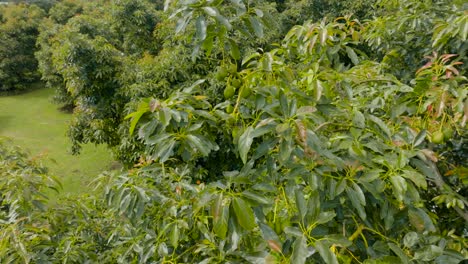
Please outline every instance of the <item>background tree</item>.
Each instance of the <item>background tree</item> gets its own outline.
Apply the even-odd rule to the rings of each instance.
[[[34,53],[36,49],[35,43],[38,33],[38,29],[41,19],[46,15],[42,9],[35,5],[20,4],[16,5],[9,4],[0,6],[1,19],[0,30],[0,91],[17,91],[26,89],[31,83],[36,81],[40,78],[37,72],[37,61],[34,57]]]
[[[42,21],[39,28],[39,34],[36,41],[36,44],[39,49],[36,51],[35,56],[39,63],[38,66],[38,70],[41,75],[41,80],[45,82],[46,86],[55,90],[55,94],[54,98],[57,103],[63,104],[65,108],[72,108],[74,105],[74,99],[65,88],[63,77],[61,76],[53,63],[52,56],[57,40],[56,35],[67,21],[74,16],[83,12],[84,3],[80,1],[71,0],[69,1],[62,1],[55,4],[49,11],[49,16]]]
[[[94,3],[88,3],[69,1],[58,4],[51,9],[49,19],[44,21],[43,30],[38,40],[41,50],[35,54],[40,62],[40,69],[48,86],[56,88],[57,93],[56,100],[75,109],[75,117],[69,132],[74,143],[73,151],[78,151],[81,143],[90,142],[108,144],[111,148],[119,143],[119,137],[117,131],[123,112],[123,105],[127,102],[121,89],[120,77],[125,78],[123,63],[130,67],[145,51],[154,53],[156,45],[149,40],[157,23],[156,9],[146,1],[119,1],[105,6]]]

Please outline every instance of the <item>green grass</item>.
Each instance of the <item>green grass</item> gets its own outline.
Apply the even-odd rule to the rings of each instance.
[[[52,103],[51,100],[53,93],[52,89],[37,89],[24,94],[0,97],[0,136],[4,136],[12,139],[14,144],[22,147],[29,151],[32,156],[44,155],[44,165],[48,167],[51,173],[61,179],[64,189],[64,194],[81,193],[90,189],[87,184],[104,170],[109,170],[114,163],[109,151],[103,146],[88,145],[84,146],[80,155],[75,156],[70,154],[70,142],[66,135],[67,128],[71,115],[58,110],[58,105]]]

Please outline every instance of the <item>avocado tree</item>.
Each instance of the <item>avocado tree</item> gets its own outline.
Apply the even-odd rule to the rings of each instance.
[[[89,3],[77,1],[65,1],[54,6],[50,11],[50,17],[43,22],[38,42],[41,49],[35,54],[39,61],[43,80],[56,90],[56,100],[72,109],[75,114],[69,132],[73,144],[72,151],[78,152],[82,143],[92,142],[98,144],[107,144],[111,147],[119,144],[118,126],[123,114],[123,107],[128,101],[122,89],[122,80],[126,79],[125,68],[131,69],[135,61],[145,52],[154,53],[157,45],[149,40],[158,21],[154,7],[146,1],[119,1],[107,4]]]
[[[1,5],[0,8],[0,91],[4,92],[19,91],[26,89],[30,83],[38,80],[39,76],[37,72],[37,62],[34,56],[36,39],[38,34],[38,29],[41,19],[45,16],[45,12],[36,5],[17,4]]]
[[[114,44],[114,32],[90,18],[68,24],[60,33],[63,54],[54,54],[64,61],[71,50],[79,52],[61,72],[82,107],[85,131],[110,109],[123,109],[120,117],[110,120],[123,123],[116,135],[126,139],[125,146],[138,161],[130,170],[119,174],[103,174],[93,182],[97,194],[61,202],[49,208],[30,208],[36,215],[18,229],[20,234],[34,234],[34,240],[7,240],[1,247],[11,261],[37,259],[52,262],[149,263],[458,263],[467,257],[466,231],[468,219],[466,195],[466,125],[468,110],[466,70],[463,65],[464,31],[453,32],[451,25],[437,20],[437,26],[418,33],[428,38],[424,51],[414,51],[422,61],[418,66],[402,66],[396,71],[392,66],[393,50],[408,52],[414,47],[391,41],[384,49],[378,42],[380,32],[386,32],[374,22],[396,14],[405,17],[413,13],[410,2],[419,7],[420,1],[381,1],[380,16],[367,22],[347,16],[295,24],[277,44],[264,43],[269,26],[262,8],[247,1],[166,1],[171,18],[163,21],[167,27],[155,34],[157,38],[166,40],[155,53],[145,52],[135,61]],[[122,108],[93,108],[95,102],[109,103],[93,95],[108,91],[116,99],[128,97]],[[449,21],[465,26],[465,15],[455,3]],[[172,60],[186,63],[196,68],[188,74]],[[84,140],[101,135],[96,130],[89,134],[80,132]],[[170,24],[177,33],[168,39]],[[113,87],[111,78],[125,81]],[[258,50],[252,42],[242,40],[259,39]],[[101,78],[95,77],[103,68],[106,75]],[[459,50],[452,43],[460,43]]]
[[[166,261],[187,262],[213,262],[260,261],[301,263],[312,262],[417,262],[457,263],[464,258],[466,243],[462,237],[468,220],[463,192],[466,188],[464,165],[454,163],[449,175],[455,174],[460,181],[448,181],[443,179],[438,163],[437,146],[453,136],[453,129],[462,136],[460,144],[464,144],[467,113],[466,80],[454,55],[433,55],[428,63],[413,74],[415,80],[408,84],[394,76],[385,63],[370,60],[374,54],[366,54],[359,46],[367,28],[358,21],[343,17],[331,23],[307,23],[293,28],[280,47],[266,52],[245,54],[238,71],[219,74],[228,84],[224,90],[225,102],[214,104],[203,94],[205,81],[201,80],[165,99],[150,98],[142,102],[137,111],[127,117],[132,119],[131,132],[142,119],[138,134],[146,146],[146,154],[141,161],[141,179],[125,178],[125,188],[118,188],[109,194],[110,200],[130,216],[136,212],[123,201],[141,199],[138,193],[116,197],[123,189],[128,190],[129,184],[140,187],[150,184],[147,193],[156,191],[161,203],[155,200],[149,204],[158,206],[158,211],[167,210],[155,232],[167,234],[155,243]],[[227,27],[217,10],[217,3],[181,6],[181,20],[198,13],[206,14],[211,11],[220,27]],[[437,213],[444,210],[430,200],[452,209],[450,226],[437,222]],[[434,130],[435,123],[454,128],[439,136],[441,126]],[[237,57],[235,46],[228,41],[227,50]],[[202,22],[196,32],[204,30]]]

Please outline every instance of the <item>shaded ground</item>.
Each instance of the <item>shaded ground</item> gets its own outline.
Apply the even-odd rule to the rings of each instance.
[[[24,94],[0,97],[0,136],[4,136],[13,139],[14,144],[18,145],[30,151],[32,156],[45,156],[44,164],[50,168],[51,173],[62,179],[65,193],[75,193],[90,189],[86,184],[104,170],[108,170],[111,166],[115,166],[110,154],[104,146],[98,146],[90,145],[84,146],[82,153],[78,156],[74,156],[69,153],[69,149],[70,143],[66,135],[67,125],[72,115],[60,111],[57,106],[50,101],[54,91],[48,89],[38,89]]]

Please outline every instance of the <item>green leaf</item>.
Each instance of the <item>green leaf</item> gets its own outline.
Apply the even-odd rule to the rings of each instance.
[[[256,227],[254,215],[252,208],[242,199],[238,197],[234,197],[232,201],[232,206],[238,222],[240,226],[247,230],[251,230]]]
[[[272,203],[272,201],[266,197],[260,195],[249,190],[245,190],[242,194],[244,197],[263,205],[270,204]]]
[[[308,116],[313,113],[317,111],[317,108],[313,106],[301,106],[297,111],[297,115],[300,116]]]
[[[320,213],[316,222],[319,224],[323,224],[327,223],[333,219],[336,215],[337,214],[333,211],[325,211]]]
[[[240,157],[244,164],[246,164],[247,160],[247,155],[250,149],[251,145],[253,141],[253,137],[252,135],[253,129],[252,127],[248,127],[240,137],[238,146]]]
[[[465,20],[463,24],[462,22],[463,26],[463,29],[461,31],[461,39],[464,41],[466,41],[468,36],[468,20],[466,18],[466,12],[465,14]]]
[[[41,211],[45,211],[47,207],[44,203],[46,201],[36,200],[32,200],[31,202],[35,207]]]
[[[355,51],[351,48],[346,46],[346,51],[349,58],[350,58],[354,65],[358,65],[359,63],[359,59]]]
[[[263,182],[264,183],[259,183],[252,186],[252,189],[268,193],[276,192],[277,190],[273,185],[269,183]]]
[[[236,60],[240,60],[241,58],[241,54],[238,46],[234,40],[230,39],[229,38],[230,50],[230,54],[232,58]]]
[[[460,38],[464,41],[466,41],[468,36],[468,22],[466,18],[466,12],[465,15],[465,19],[464,23],[461,24],[463,24],[462,35],[461,33],[462,38]]]
[[[425,140],[427,133],[427,132],[424,128],[414,139],[413,143],[413,147],[415,147],[419,145]]]
[[[210,56],[211,53],[214,46],[214,38],[215,37],[211,36],[206,38],[205,39],[202,44],[202,47],[205,51],[206,56]]]
[[[280,239],[274,230],[269,226],[263,223],[259,223],[259,227],[263,238],[273,250],[277,252],[281,252],[282,250],[281,243]]]
[[[279,95],[279,99],[280,103],[281,111],[283,115],[283,116],[288,117],[289,112],[289,108],[288,99],[287,97],[282,90],[280,90]]]
[[[366,204],[365,196],[361,188],[357,184],[353,182],[352,184],[353,188],[355,191],[359,200],[360,204],[362,204],[364,207]]]
[[[272,67],[273,59],[271,53],[267,53],[262,57],[261,61],[262,63],[262,67],[265,72],[272,72]]]
[[[261,18],[264,16],[264,12],[260,9],[255,8],[254,10],[257,16]]]
[[[173,223],[172,226],[172,228],[170,234],[170,239],[171,245],[175,248],[179,247],[178,246],[179,239],[180,235],[180,231],[178,226],[177,223]]]
[[[253,138],[259,137],[264,135],[275,130],[276,126],[274,122],[275,120],[271,118],[272,119],[265,119],[257,125],[251,134]]]
[[[210,112],[203,110],[194,110],[193,113],[197,114],[197,115],[212,121],[215,122],[217,121],[216,116],[214,115]]]
[[[200,129],[203,125],[203,122],[198,122],[194,124],[193,124],[189,127],[187,129],[188,132],[194,132],[200,130]]]
[[[314,220],[319,216],[321,209],[320,195],[318,191],[314,191],[309,194],[308,207],[308,215],[310,218],[308,219]]]
[[[196,28],[197,38],[201,41],[205,40],[207,35],[207,27],[206,20],[204,16],[199,16],[197,19],[196,24]]]
[[[463,255],[458,252],[454,252],[446,249],[445,251],[444,249],[444,255],[440,256],[435,259],[435,263],[438,264],[461,264],[464,259]]]
[[[172,138],[167,141],[169,142],[164,142],[164,144],[159,144],[158,146],[159,148],[156,154],[156,155],[159,159],[160,162],[163,163],[167,161],[173,154],[174,147],[176,146],[177,142],[174,138]]]
[[[359,128],[365,128],[366,124],[365,123],[365,118],[363,114],[359,111],[355,111],[354,114],[353,121],[353,125],[354,125]]]
[[[219,11],[215,8],[207,6],[201,8],[203,9],[203,10],[208,16],[215,17],[219,15]]]
[[[264,34],[262,25],[256,17],[252,16],[250,16],[249,19],[254,31],[255,35],[260,38],[263,38]]]
[[[416,244],[419,240],[418,234],[415,232],[410,232],[405,235],[403,240],[405,247],[411,248],[412,247]]]
[[[229,30],[233,29],[232,28],[232,26],[229,21],[225,17],[220,14],[219,13],[216,17],[217,21],[221,23],[223,25]]]
[[[394,193],[395,198],[399,201],[403,201],[405,193],[406,193],[407,189],[407,185],[406,181],[403,177],[396,175],[394,175],[390,177],[390,182],[391,182],[393,187]]]
[[[301,230],[297,227],[288,226],[284,228],[284,230],[285,234],[286,234],[299,238],[303,236],[303,234]]]
[[[391,139],[392,134],[391,134],[390,130],[386,124],[379,118],[375,116],[371,115],[368,115],[368,118],[380,127],[381,130],[386,134],[389,139]]]
[[[186,137],[189,144],[192,148],[196,149],[201,152],[203,156],[208,156],[211,151],[213,150],[217,150],[218,146],[213,143],[204,137],[200,135],[193,135],[191,134]]]
[[[193,12],[189,12],[184,16],[179,19],[178,20],[176,24],[175,34],[178,34],[185,30],[185,29],[190,21],[191,16],[192,18]]]
[[[403,264],[408,264],[409,262],[409,260],[405,253],[395,244],[393,243],[388,243],[388,245],[393,252],[399,257]]]
[[[367,216],[362,203],[361,202],[360,194],[356,193],[358,192],[348,186],[346,189],[346,192],[348,196],[350,199],[351,203],[356,210],[357,210],[360,217],[364,220],[366,220]]]
[[[280,242],[280,240],[278,236],[274,230],[269,226],[268,225],[263,223],[259,223],[259,227],[261,232],[262,232],[262,235],[265,240],[274,240]]]
[[[293,252],[290,261],[291,264],[303,264],[307,261],[306,260],[309,255],[306,238],[302,235],[300,237],[296,238],[296,239],[293,246]]]
[[[330,243],[343,247],[348,247],[352,246],[353,242],[348,239],[341,234],[333,234],[329,235],[326,235],[324,238]]]
[[[167,256],[169,251],[167,247],[166,243],[162,242],[162,244],[161,242],[158,248],[158,254],[162,256]]]
[[[223,201],[224,197],[222,193],[219,193],[214,200],[213,204],[211,207],[211,216],[213,217],[213,221],[217,221],[220,219],[221,211],[223,207]]]
[[[281,123],[276,126],[276,133],[281,134],[285,133],[286,131],[290,130],[290,124],[286,123]]]
[[[361,182],[365,182],[369,183],[374,181],[379,178],[383,170],[377,169],[373,169],[375,170],[371,170],[363,174],[358,180]]]
[[[421,188],[425,190],[427,189],[427,182],[425,176],[414,170],[403,170],[403,172],[402,176],[412,181],[416,186]]]
[[[290,141],[286,140],[282,140],[281,144],[280,145],[279,158],[281,162],[286,162],[290,160],[291,158],[291,154],[293,150],[293,143]]]
[[[408,216],[411,224],[420,232],[427,231],[434,232],[437,230],[436,229],[432,221],[432,220],[426,212],[420,208],[411,208],[408,212]]]
[[[306,200],[304,199],[304,195],[302,191],[299,189],[295,189],[296,206],[298,210],[301,222],[303,222],[308,210]]]
[[[420,232],[424,231],[425,227],[424,223],[424,219],[419,215],[417,211],[409,209],[408,214],[409,220],[412,226],[419,232]]]
[[[313,83],[314,83],[314,92],[315,100],[318,101],[321,99],[324,88],[322,83],[319,79],[315,79]]]
[[[161,124],[165,127],[167,127],[169,124],[172,118],[172,116],[169,108],[165,107],[162,107],[158,112],[159,120]]]
[[[132,198],[130,194],[128,193],[126,193],[126,194],[122,199],[119,206],[120,212],[125,213],[123,212],[127,213],[127,209],[130,204]],[[125,189],[124,190],[125,192]]]
[[[183,92],[186,93],[192,93],[195,88],[201,84],[205,83],[207,81],[204,79],[199,79],[196,81],[190,86],[186,88],[184,88]]]
[[[254,156],[253,154],[253,159],[257,159],[265,155],[271,151],[274,147],[275,146],[277,141],[273,139],[272,141],[271,139],[266,141],[265,141],[260,144],[255,151]]]
[[[321,32],[320,33],[320,42],[323,47],[325,45],[328,38],[328,32],[326,28],[323,28]]]
[[[138,137],[145,140],[146,141],[148,140],[156,129],[159,123],[156,119],[154,119],[142,125],[138,131]]]
[[[336,257],[334,253],[330,250],[329,246],[324,243],[320,240],[318,240],[317,242],[316,240],[315,246],[320,255],[327,264],[338,264],[337,258]]]
[[[141,118],[149,109],[150,108],[135,112],[134,112],[126,116],[125,119],[133,118],[132,119],[130,125],[129,131],[130,135],[133,135],[135,129],[138,122]]]
[[[437,171],[434,171],[434,169],[430,167],[424,162],[418,159],[412,159],[411,161],[411,165],[412,164],[423,173],[430,179],[435,180],[437,180]]]
[[[229,204],[225,204],[227,205],[222,205],[221,209],[220,209],[218,217],[216,221],[213,221],[213,232],[221,238],[221,239],[225,239],[227,234],[229,218]]]

